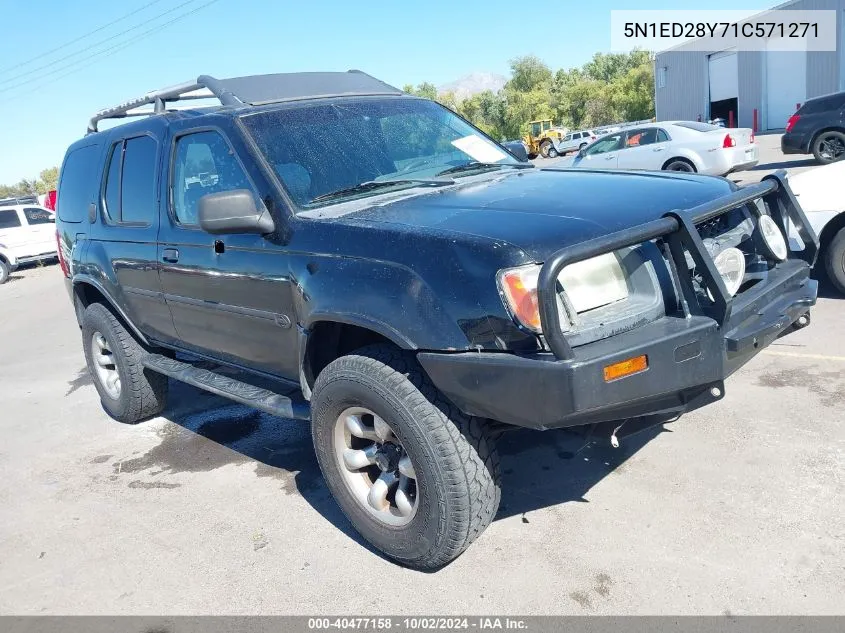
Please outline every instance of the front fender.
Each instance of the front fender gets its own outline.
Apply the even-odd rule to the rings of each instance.
[[[361,326],[375,331],[404,349],[439,349],[462,350],[469,349],[469,342],[463,330],[444,307],[432,289],[415,272],[399,264],[355,258],[319,257],[310,256],[292,261],[293,302],[300,326],[308,329],[318,321],[333,321]]]

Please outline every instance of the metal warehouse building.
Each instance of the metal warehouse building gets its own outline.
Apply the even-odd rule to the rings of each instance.
[[[655,107],[658,120],[728,118],[728,112],[734,112],[735,126],[752,127],[756,108],[758,130],[781,130],[798,105],[809,98],[845,89],[845,0],[795,0],[775,7],[779,10],[835,10],[837,15],[837,52],[824,52],[800,50],[742,51],[730,50],[705,52],[688,50],[691,46],[689,42],[656,54],[655,61]]]

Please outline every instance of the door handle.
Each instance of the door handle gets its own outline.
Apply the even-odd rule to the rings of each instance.
[[[163,261],[167,262],[174,263],[178,262],[179,256],[179,250],[171,248],[163,249],[162,256]]]
[[[615,154],[614,156],[609,156],[604,159],[606,160],[612,160],[616,158]]]
[[[664,151],[665,148],[655,148],[651,151],[655,152],[659,152]]]

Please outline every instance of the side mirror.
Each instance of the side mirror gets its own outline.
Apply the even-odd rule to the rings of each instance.
[[[243,234],[247,233],[266,234],[273,232],[275,228],[273,221],[267,210],[257,208],[253,194],[249,190],[240,189],[209,194],[202,196],[198,202],[198,219],[200,227],[205,231],[211,234]]]

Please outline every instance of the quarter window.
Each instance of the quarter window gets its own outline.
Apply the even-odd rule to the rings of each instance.
[[[9,210],[0,210],[0,229],[20,227],[21,223],[17,211],[13,209]]]
[[[201,197],[208,194],[243,189],[254,190],[243,168],[226,140],[217,131],[205,131],[182,136],[177,139],[174,153],[171,186],[171,201],[173,213],[177,222],[183,225],[198,225],[198,203]]]

